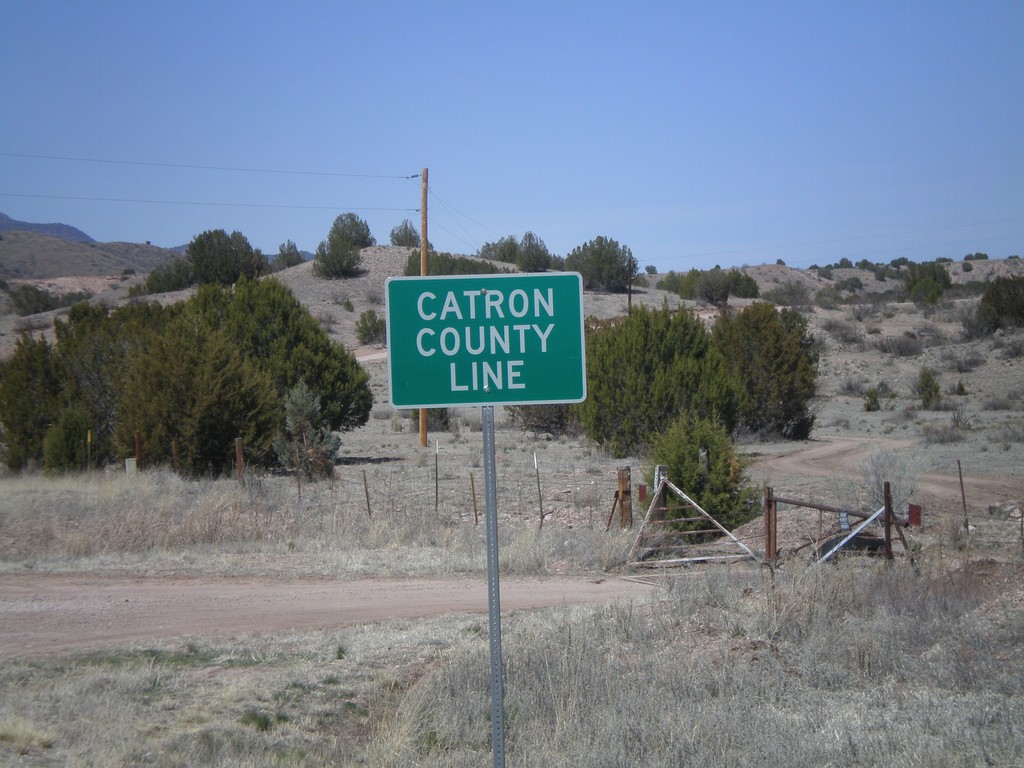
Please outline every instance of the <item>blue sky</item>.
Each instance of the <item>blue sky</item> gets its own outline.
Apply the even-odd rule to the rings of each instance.
[[[101,2],[0,0],[5,33],[0,52],[0,210],[19,220],[72,223],[101,241],[146,241],[174,247],[209,229],[239,230],[270,255],[287,239],[312,252],[338,213],[356,211],[382,243],[405,217],[419,225],[420,181],[410,177],[429,168],[429,237],[440,250],[472,254],[485,242],[533,230],[559,256],[601,234],[628,246],[640,263],[664,270],[785,262],[800,267],[839,261],[953,258],[981,250],[996,258],[1024,252],[1024,2],[517,2]]]

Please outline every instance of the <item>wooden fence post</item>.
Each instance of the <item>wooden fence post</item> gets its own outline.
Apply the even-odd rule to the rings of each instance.
[[[474,518],[474,526],[478,525],[479,521],[478,514],[478,507],[475,492],[475,482],[473,473],[470,471],[470,480],[472,501]]]
[[[765,561],[771,564],[775,562],[777,551],[777,504],[774,498],[773,489],[766,485],[764,492],[764,521],[765,525],[764,534]]]
[[[629,466],[618,468],[618,497],[620,517],[620,527],[624,529],[632,526],[631,470]]]
[[[370,498],[366,471],[365,468],[362,472],[363,481],[365,498],[366,503],[366,507],[368,518],[372,518],[372,514],[370,502]]]

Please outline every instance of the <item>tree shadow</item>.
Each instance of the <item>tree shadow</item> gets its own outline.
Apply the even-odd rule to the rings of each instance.
[[[391,456],[383,457],[375,457],[347,456],[336,459],[335,466],[350,466],[364,464],[369,464],[373,465],[404,461],[402,457]]]

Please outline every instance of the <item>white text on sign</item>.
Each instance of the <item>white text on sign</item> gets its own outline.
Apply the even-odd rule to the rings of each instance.
[[[550,288],[545,291],[534,289],[532,295],[524,289],[514,289],[506,295],[501,290],[489,289],[446,292],[442,301],[434,292],[423,291],[416,301],[418,314],[423,321],[486,321],[548,317],[554,317],[554,293]],[[533,346],[542,354],[547,352],[547,341],[554,327],[552,322],[542,327],[534,323],[507,323],[495,325],[458,326],[448,325],[439,330],[429,327],[421,328],[416,337],[416,349],[421,356],[430,357],[438,352],[451,358],[465,352],[472,356],[508,354],[526,355]],[[472,361],[461,366],[450,362],[450,384],[452,392],[525,389],[525,384],[521,380],[523,359],[507,359],[496,362]]]

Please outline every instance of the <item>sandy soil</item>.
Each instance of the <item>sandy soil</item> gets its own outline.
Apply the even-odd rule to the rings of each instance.
[[[0,658],[47,655],[73,650],[88,650],[156,640],[241,633],[329,629],[393,618],[411,619],[462,613],[488,613],[486,578],[437,579],[365,579],[348,581],[304,580],[270,583],[255,580],[195,578],[171,579],[22,574],[0,576]],[[599,602],[650,593],[650,586],[635,580],[573,576],[536,578],[506,577],[499,582],[502,611]]]

